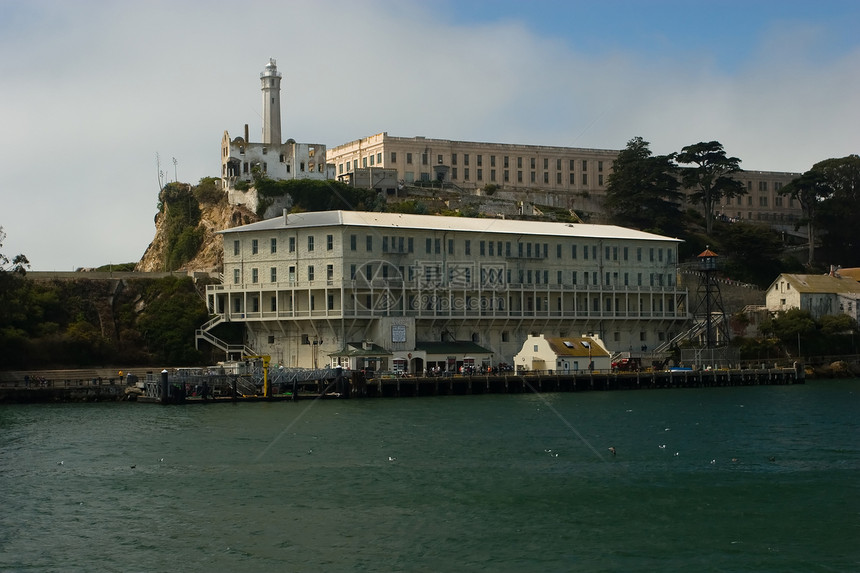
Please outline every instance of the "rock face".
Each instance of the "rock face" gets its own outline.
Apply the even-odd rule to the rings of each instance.
[[[164,269],[164,263],[166,250],[165,213],[159,212],[155,218],[156,233],[153,240],[136,266],[134,271],[143,272],[160,272],[170,270],[211,273],[223,270],[223,253],[221,236],[216,232],[258,221],[258,217],[244,206],[229,205],[225,200],[215,204],[200,204],[201,216],[198,226],[203,232],[202,244],[196,255],[178,269]]]

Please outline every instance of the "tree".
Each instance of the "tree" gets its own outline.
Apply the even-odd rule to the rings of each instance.
[[[784,265],[780,258],[783,247],[780,235],[771,228],[767,226],[741,222],[731,223],[719,222],[714,228],[714,237],[717,242],[716,247],[720,255],[724,255],[727,259],[724,263],[723,270],[734,279],[759,285],[764,288],[771,283],[774,277],[783,271]]]
[[[825,182],[833,192],[819,204],[815,217],[816,227],[827,231],[822,233],[821,240],[825,252],[831,263],[846,266],[860,266],[860,239],[857,231],[860,227],[860,156],[855,154],[840,158],[828,159],[815,164],[811,171],[820,172]]]
[[[807,224],[807,237],[809,245],[808,256],[808,265],[812,266],[815,256],[815,236],[816,218],[820,202],[834,193],[822,171],[810,170],[793,180],[778,192],[782,195],[787,195],[799,202],[803,213],[803,218],[798,222],[798,226]]]
[[[702,204],[705,213],[707,235],[712,234],[715,207],[723,197],[729,198],[745,194],[746,190],[741,182],[730,177],[734,174],[740,172],[740,160],[735,157],[727,157],[722,145],[716,141],[698,143],[684,147],[677,156],[678,163],[692,165],[693,167],[683,169],[682,180],[684,188],[694,190],[688,199],[695,204]]]
[[[10,260],[7,256],[0,252],[0,273],[9,272],[15,273],[23,275],[29,267],[29,260],[22,254],[18,254]],[[1,249],[7,234],[4,231],[2,226],[0,226],[0,247]]]
[[[619,153],[613,164],[612,173],[608,178],[606,206],[614,223],[664,234],[677,235],[682,227],[681,222],[682,218],[678,206],[683,197],[678,190],[680,185],[677,176],[678,169],[673,161],[675,154],[656,156],[652,156],[648,142],[638,136],[628,141],[626,148]]]

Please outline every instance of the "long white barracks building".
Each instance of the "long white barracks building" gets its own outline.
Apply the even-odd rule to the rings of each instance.
[[[679,240],[615,226],[368,212],[329,211],[291,214],[221,231],[224,251],[224,282],[208,287],[207,297],[214,324],[222,321],[243,322],[246,327],[246,346],[287,367],[320,367],[340,364],[358,369],[422,371],[439,368],[449,371],[464,364],[478,368],[511,362],[529,335],[574,336],[597,333],[612,351],[640,350],[655,346],[681,332],[689,318],[686,291],[677,286],[676,271]]]

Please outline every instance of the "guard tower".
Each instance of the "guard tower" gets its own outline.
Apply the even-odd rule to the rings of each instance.
[[[280,86],[282,74],[278,72],[275,59],[270,58],[264,70],[260,75],[263,106],[262,143],[266,145],[281,145]]]
[[[722,302],[720,288],[716,278],[718,255],[708,248],[698,255],[698,270],[701,274],[697,292],[697,305],[694,310],[693,317],[698,323],[703,325],[704,331],[704,347],[708,349],[727,344],[730,337],[724,308]]]

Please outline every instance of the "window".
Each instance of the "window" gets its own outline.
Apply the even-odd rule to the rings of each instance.
[[[588,177],[587,173],[582,173],[582,185],[587,185],[588,183]]]
[[[313,281],[314,279],[314,273],[315,275],[314,267],[315,266],[311,265],[307,267],[307,271],[308,281]]]
[[[351,235],[350,238],[350,247],[351,251],[356,251],[357,249],[357,236],[355,235]]]
[[[238,240],[234,240],[233,245],[233,254],[237,257],[240,253],[240,241]]]
[[[329,234],[326,239],[327,243],[327,250],[331,251],[332,249],[333,251],[333,235]]]
[[[397,155],[396,152],[391,152],[390,154],[391,160],[391,164],[396,163],[397,159]]]
[[[259,281],[259,276],[258,269],[256,268],[252,268],[252,283],[258,283]]]
[[[466,240],[465,243],[465,254],[467,255],[471,255],[471,249],[470,240]],[[483,242],[482,241],[481,246],[483,246]]]
[[[373,248],[373,236],[371,235],[366,235],[366,251],[368,252],[372,252]]]
[[[406,162],[407,164],[411,164],[413,163],[412,158],[412,153],[407,152],[406,155]]]
[[[334,265],[330,264],[326,266],[326,279],[330,284],[333,280],[333,266]]]
[[[234,269],[233,274],[233,280],[234,284],[238,284],[240,281],[240,270],[238,269]]]
[[[275,283],[277,282],[277,268],[275,267],[271,267],[270,270],[270,282]]]
[[[314,237],[311,235],[307,236],[308,250],[310,252],[314,251]]]
[[[469,154],[463,154],[463,164],[464,166],[468,166],[470,164],[469,159]]]
[[[272,238],[270,242],[270,252],[273,254],[277,252],[277,240],[276,238]]]
[[[289,245],[288,249],[290,253],[291,253],[295,252],[296,248],[296,238],[294,237],[290,237],[289,240]]]
[[[257,239],[253,239],[252,242],[252,254],[258,254],[258,251],[259,243]]]

